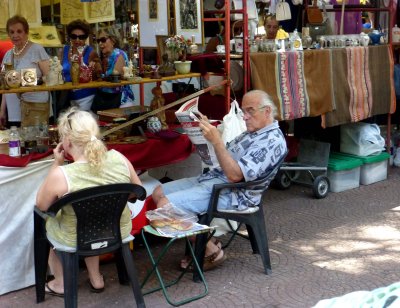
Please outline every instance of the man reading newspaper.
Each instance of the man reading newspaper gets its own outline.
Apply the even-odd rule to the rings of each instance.
[[[175,206],[197,214],[201,214],[207,211],[213,185],[223,183],[246,181],[252,181],[270,173],[285,154],[287,149],[285,139],[274,117],[276,113],[276,108],[268,94],[259,90],[253,90],[244,95],[242,103],[243,116],[246,123],[247,130],[225,146],[220,134],[216,127],[210,124],[206,116],[199,114],[199,126],[203,136],[213,147],[219,166],[197,177],[185,178],[159,185],[153,192],[153,198],[159,208],[171,202]],[[263,191],[250,189],[236,190],[226,189],[220,196],[218,205],[219,209],[229,209],[244,210],[259,203]],[[204,266],[205,271],[214,268],[223,262],[226,258],[220,244],[216,239],[212,239],[207,244],[205,255]],[[181,263],[181,267],[185,268],[190,260],[184,259]]]

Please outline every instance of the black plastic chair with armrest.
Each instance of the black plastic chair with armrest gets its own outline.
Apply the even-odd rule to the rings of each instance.
[[[129,242],[133,240],[132,235],[122,240],[120,230],[120,218],[128,200],[133,203],[136,199],[145,200],[146,192],[142,186],[129,183],[123,183],[98,186],[84,189],[68,194],[54,202],[46,212],[40,211],[36,206],[34,212],[34,247],[36,290],[37,303],[44,301],[48,259],[50,244],[53,246],[62,263],[64,271],[64,299],[65,307],[77,307],[77,285],[79,265],[79,257],[89,257],[114,252],[115,256],[119,281],[122,285],[131,283],[137,307],[145,307],[144,301],[137,273],[129,246]],[[72,205],[77,218],[77,248],[61,247],[46,237],[45,220],[46,216],[55,216],[60,209],[68,204]]]
[[[286,153],[277,164],[272,171],[262,178],[252,181],[246,182],[219,184],[214,184],[207,213],[201,216],[199,222],[209,226],[213,218],[220,218],[239,222],[238,227],[233,231],[231,236],[227,243],[224,247],[227,247],[236,235],[243,223],[246,225],[248,236],[253,252],[261,255],[263,263],[265,274],[271,273],[271,265],[266,227],[263,208],[263,196],[256,207],[251,207],[244,211],[234,210],[218,210],[217,207],[220,193],[224,189],[230,189],[252,187],[255,189],[260,189],[266,190],[278,171],[286,156]],[[203,269],[206,241],[207,243],[207,235],[200,234],[196,237],[195,252],[198,263],[201,269]],[[194,273],[194,280],[197,281],[199,280],[197,273]]]

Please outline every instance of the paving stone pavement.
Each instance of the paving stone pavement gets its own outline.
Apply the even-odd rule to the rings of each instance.
[[[338,296],[357,290],[370,290],[387,285],[400,280],[400,216],[399,212],[400,184],[400,168],[390,168],[388,180],[339,193],[330,193],[324,200],[313,199],[310,187],[294,185],[285,191],[270,189],[265,199],[266,216],[272,264],[272,275],[264,275],[260,256],[252,254],[249,242],[242,238],[236,238],[226,252],[228,259],[217,269],[205,273],[209,288],[209,294],[204,298],[188,304],[183,307],[266,307],[270,308],[293,307],[312,307],[321,299]],[[118,285],[115,267],[112,263],[102,265],[102,270],[106,278],[106,291],[100,294],[91,294],[86,283],[87,276],[83,268],[80,274],[78,297],[79,307],[130,307],[135,305],[131,288]],[[0,307],[63,307],[63,299],[47,295],[44,303],[36,305],[34,287],[0,296]],[[168,277],[179,274],[178,265],[184,249],[184,242],[180,241],[172,250],[161,267],[163,273]],[[201,291],[200,284],[193,283],[188,275],[176,288],[171,288],[172,297],[181,298]],[[144,247],[137,241],[135,248],[134,258],[142,279],[149,266],[149,261]],[[169,307],[160,291],[146,296],[145,300],[147,307]],[[158,252],[164,243],[152,242],[152,249]]]

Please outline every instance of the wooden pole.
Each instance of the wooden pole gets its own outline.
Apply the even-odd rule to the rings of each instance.
[[[185,97],[181,98],[176,101],[164,106],[149,112],[136,118],[103,132],[101,136],[104,137],[114,132],[124,128],[130,125],[141,121],[160,112],[185,102],[191,99],[199,96],[212,90],[213,89],[218,87],[227,83],[227,80],[223,80],[220,84],[208,87],[208,88],[203,89]]]

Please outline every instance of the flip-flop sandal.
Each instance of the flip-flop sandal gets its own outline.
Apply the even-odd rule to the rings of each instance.
[[[45,286],[45,293],[52,296],[55,296],[63,298],[65,296],[63,295],[65,294],[56,292],[49,287],[48,283],[46,283]]]
[[[219,252],[223,254],[221,258],[217,260],[214,260],[220,255],[218,254],[215,256],[215,254],[210,255],[215,257],[214,258],[209,258],[204,260],[203,270],[204,272],[207,271],[211,270],[217,267],[223,263],[226,259],[227,258],[226,255],[222,249]]]
[[[220,264],[226,259],[225,255],[225,253],[221,259],[225,257],[225,259],[221,262],[211,267],[210,263],[211,264],[213,264],[220,261],[220,260],[215,261],[216,258],[218,257],[222,250],[221,248],[218,248],[218,250],[208,256],[204,257],[203,269],[204,271],[209,270],[209,269],[214,267],[219,265]],[[192,262],[192,258],[190,257],[188,257],[187,261],[189,265],[190,264],[188,268],[187,269],[188,272],[193,272],[194,270],[194,264],[190,262]],[[184,270],[187,268],[185,266],[184,268],[181,264],[181,269]],[[206,269],[206,265],[207,263],[207,267],[208,269]]]
[[[102,293],[104,291],[105,287],[99,288],[95,288],[92,284],[89,278],[88,277],[87,282],[88,283],[90,290],[90,292],[95,293]],[[103,282],[105,282],[105,279],[103,275]]]

